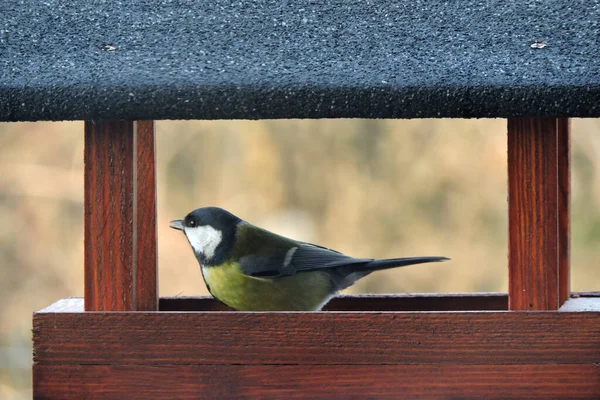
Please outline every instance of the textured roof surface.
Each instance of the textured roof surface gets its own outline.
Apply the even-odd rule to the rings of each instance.
[[[173,119],[372,117],[439,117],[600,116],[600,1],[596,0],[449,0],[327,0],[200,1],[196,0],[25,0],[0,2],[0,120]]]

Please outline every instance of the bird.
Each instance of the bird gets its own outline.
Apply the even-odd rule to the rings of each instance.
[[[200,265],[203,278],[207,288],[213,297],[236,311],[319,311],[336,294],[374,271],[416,264],[450,260],[445,257],[419,257],[383,259],[354,258],[328,248],[287,238],[248,223],[228,211],[218,207],[201,207],[187,214],[184,219],[170,221],[170,227],[184,233]]]

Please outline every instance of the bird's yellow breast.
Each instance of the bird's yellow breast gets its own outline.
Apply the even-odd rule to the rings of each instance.
[[[300,273],[293,276],[278,278],[257,278],[246,275],[242,272],[238,263],[228,262],[218,266],[202,267],[202,273],[208,288],[212,295],[230,307],[240,311],[312,311],[320,309],[329,299],[333,294],[330,281],[326,272],[316,271]]]

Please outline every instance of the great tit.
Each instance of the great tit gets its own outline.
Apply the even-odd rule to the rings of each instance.
[[[214,207],[204,207],[192,211],[182,220],[171,221],[170,227],[184,232],[201,267],[203,278],[210,293],[221,302],[238,311],[318,311],[339,291],[346,288],[373,271],[415,264],[449,260],[444,257],[420,257],[377,260],[351,257],[327,248],[286,238],[255,226],[220,208]]]

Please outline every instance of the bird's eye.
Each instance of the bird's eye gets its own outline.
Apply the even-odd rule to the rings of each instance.
[[[196,226],[196,222],[195,219],[190,219],[188,223],[189,227],[194,227]]]

